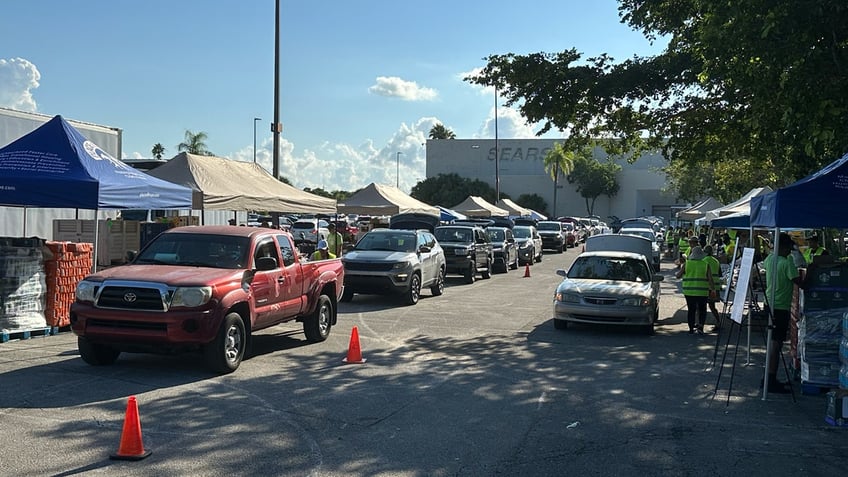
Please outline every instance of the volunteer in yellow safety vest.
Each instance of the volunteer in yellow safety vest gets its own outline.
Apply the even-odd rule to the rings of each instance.
[[[803,255],[807,264],[811,264],[815,256],[828,255],[829,253],[825,248],[820,246],[818,236],[812,235],[807,239],[807,243],[808,247],[803,253]]]
[[[697,237],[691,237],[688,244],[691,251],[682,268],[677,273],[677,278],[682,278],[682,287],[687,306],[687,320],[689,327],[689,334],[697,333],[703,334],[703,329],[706,319],[706,312],[708,300],[716,295],[712,272],[709,262],[705,261],[706,254],[700,246]]]

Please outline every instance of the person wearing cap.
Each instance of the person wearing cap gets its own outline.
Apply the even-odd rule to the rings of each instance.
[[[335,223],[331,222],[328,225],[328,230],[329,234],[326,238],[330,252],[336,256],[341,256],[343,248],[344,239],[341,233],[337,232],[337,228]]]
[[[317,247],[315,251],[310,257],[310,261],[314,261],[332,259],[336,258],[336,255],[329,251],[329,246],[327,240],[322,239],[317,243]]]
[[[689,334],[703,334],[703,328],[706,321],[706,314],[708,299],[716,293],[710,263],[704,260],[706,255],[700,245],[697,236],[690,236],[688,244],[690,251],[680,270],[676,274],[677,278],[682,278],[682,289],[687,305],[687,320],[689,327]]]
[[[808,247],[803,253],[804,258],[807,265],[812,264],[814,257],[822,255],[828,255],[829,253],[825,248],[820,246],[819,239],[817,235],[811,235],[807,240]]]

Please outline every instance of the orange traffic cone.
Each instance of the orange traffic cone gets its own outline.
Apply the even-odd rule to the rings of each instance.
[[[361,364],[367,361],[362,357],[358,333],[358,329],[355,325],[352,329],[347,357],[343,359],[343,362],[349,364]]]
[[[151,455],[152,451],[145,451],[142,441],[142,436],[136,397],[130,396],[128,402],[125,417],[120,445],[117,453],[110,456],[110,459],[117,460],[129,460],[133,461],[143,459]]]
[[[526,278],[530,277],[530,267],[529,263],[525,265],[525,269],[524,278]]]

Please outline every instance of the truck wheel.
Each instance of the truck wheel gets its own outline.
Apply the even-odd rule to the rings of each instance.
[[[353,298],[354,294],[354,293],[350,288],[346,287],[343,290],[343,291],[342,295],[340,299],[341,302],[351,302]]]
[[[407,305],[413,305],[417,304],[420,296],[421,282],[421,278],[417,273],[413,273],[410,277],[410,281],[409,286],[404,296],[404,300]]]
[[[491,258],[487,258],[486,267],[482,273],[481,274],[482,278],[484,279],[488,279],[491,277],[492,271],[492,262]]]
[[[78,350],[83,361],[90,365],[95,366],[111,365],[115,362],[120,354],[120,351],[104,345],[92,343],[87,339],[82,337],[78,337]]]
[[[444,268],[440,268],[437,276],[436,281],[431,287],[430,289],[433,296],[439,296],[443,294],[445,286],[445,272]]]
[[[465,278],[466,283],[471,284],[473,284],[475,280],[476,276],[476,264],[472,262],[468,266],[464,276]]]
[[[208,367],[214,371],[221,374],[231,373],[237,369],[244,357],[247,342],[246,329],[242,317],[237,313],[233,312],[226,315],[216,336],[211,343],[204,346],[204,356]]]
[[[319,296],[315,311],[308,317],[304,320],[303,324],[304,332],[308,341],[313,343],[322,342],[328,338],[332,324],[333,308],[332,301],[325,295]]]

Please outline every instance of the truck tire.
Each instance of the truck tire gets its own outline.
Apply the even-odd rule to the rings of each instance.
[[[83,337],[78,337],[78,350],[83,361],[92,366],[101,366],[114,364],[120,354],[120,351],[105,345],[92,343],[87,339]]]
[[[404,300],[405,304],[410,305],[416,305],[420,297],[421,285],[421,276],[417,273],[413,273],[410,277],[410,281],[409,286],[404,294]]]
[[[244,357],[247,340],[246,329],[242,318],[238,313],[232,312],[225,316],[217,335],[211,342],[204,347],[204,355],[207,366],[212,370],[220,374],[227,374],[236,371]]]
[[[445,271],[444,267],[440,268],[440,269],[436,278],[436,282],[430,287],[431,292],[433,296],[439,296],[443,294],[445,286]]]
[[[304,332],[308,341],[314,343],[325,341],[329,335],[332,326],[333,308],[332,302],[328,296],[324,295],[320,295],[314,312],[305,319],[303,323]]]

